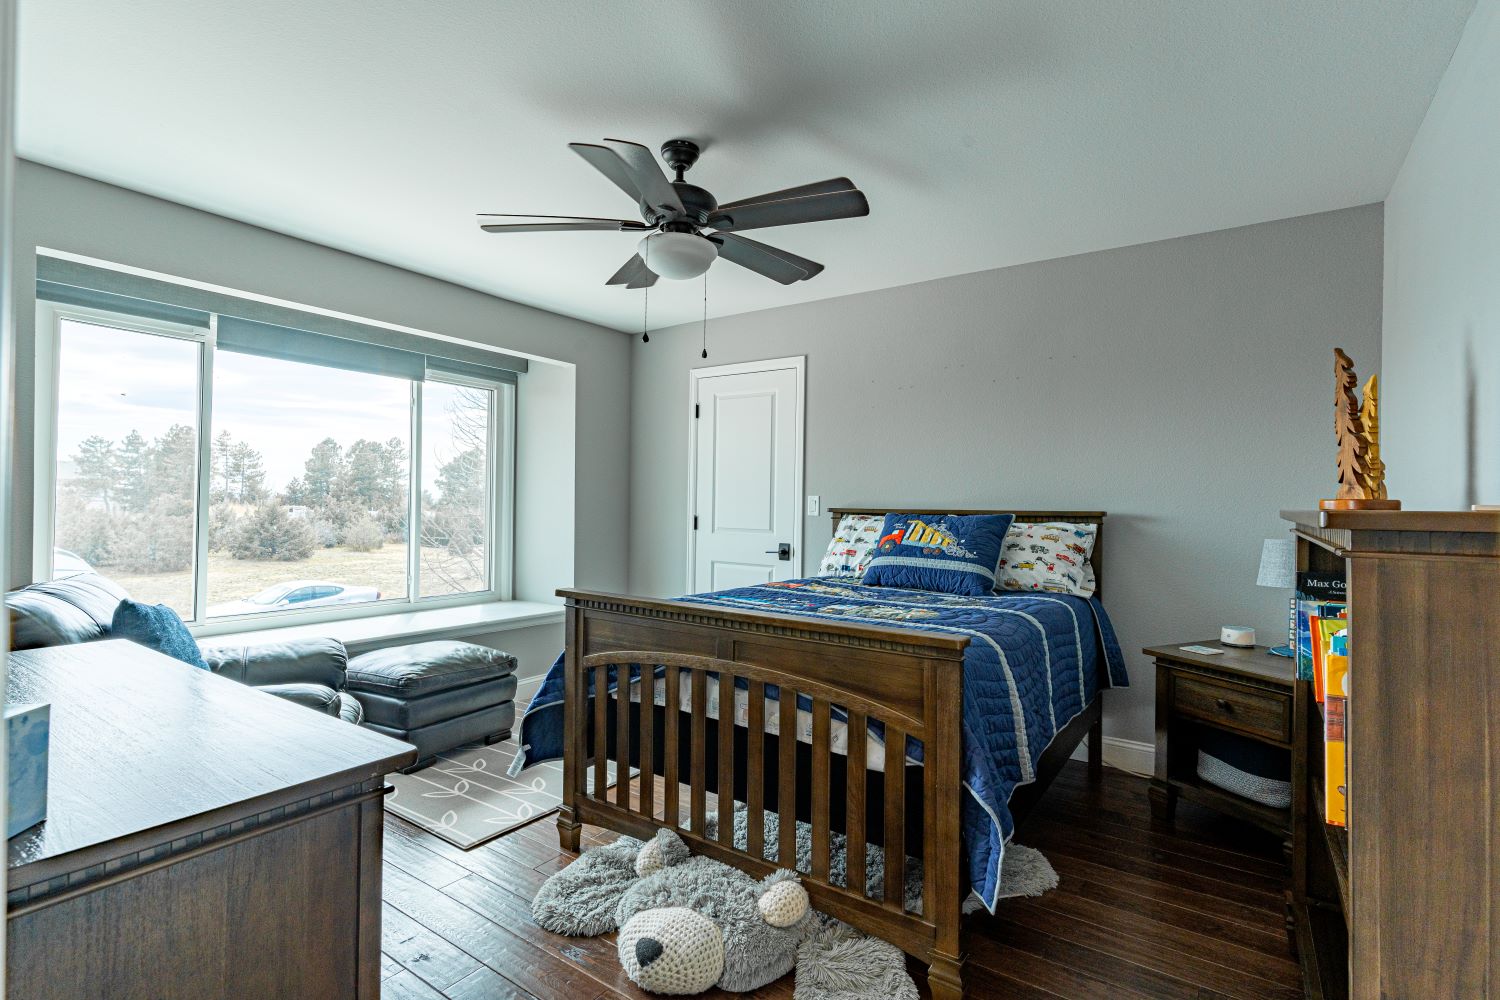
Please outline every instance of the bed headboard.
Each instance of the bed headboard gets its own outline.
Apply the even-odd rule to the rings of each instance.
[[[980,509],[954,509],[917,505],[881,508],[829,508],[828,513],[832,520],[832,526],[835,532],[842,517],[847,514],[866,515],[883,515],[891,511],[953,515],[957,516],[983,514],[1012,514],[1017,523],[1036,523],[1052,521],[1093,524],[1097,526],[1095,544],[1090,560],[1095,576],[1097,594],[1102,592],[1102,542],[1103,522],[1107,513],[1103,511],[1055,511]]]

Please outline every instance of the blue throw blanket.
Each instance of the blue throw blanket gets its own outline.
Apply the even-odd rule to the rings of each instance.
[[[1112,626],[1099,600],[1043,593],[1016,593],[986,598],[861,585],[853,578],[823,577],[758,585],[679,599],[691,603],[968,636],[963,693],[963,796],[962,820],[970,886],[992,912],[998,895],[1002,853],[1015,827],[1007,805],[1015,788],[1034,780],[1037,761],[1055,736],[1090,703],[1101,686],[1128,686],[1124,663]],[[517,768],[563,756],[563,656],[558,657],[524,716],[519,737],[524,749]],[[912,742],[907,749],[912,759],[921,760],[920,746]]]

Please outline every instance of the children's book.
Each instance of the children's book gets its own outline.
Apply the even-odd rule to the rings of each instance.
[[[1315,670],[1312,617],[1346,617],[1347,607],[1343,602],[1325,601],[1299,598],[1298,601],[1295,649],[1298,663],[1298,677],[1303,680],[1316,681]]]
[[[1345,606],[1328,603],[1318,606],[1322,614],[1309,616],[1310,631],[1313,650],[1314,676],[1314,689],[1316,701],[1322,703],[1325,699],[1327,688],[1327,658],[1330,652],[1332,636],[1347,629],[1347,610]]]
[[[1291,633],[1289,643],[1295,654],[1297,662],[1297,675],[1300,680],[1315,681],[1315,673],[1312,655],[1312,639],[1308,618],[1315,605],[1326,603],[1344,604],[1347,589],[1343,572],[1305,571],[1297,573],[1291,620]]]
[[[1347,825],[1347,789],[1348,783],[1346,741],[1346,726],[1349,685],[1348,670],[1348,630],[1343,628],[1328,636],[1328,651],[1325,658],[1326,676],[1325,682],[1326,696],[1324,707],[1325,731],[1325,814],[1328,824],[1342,827]]]

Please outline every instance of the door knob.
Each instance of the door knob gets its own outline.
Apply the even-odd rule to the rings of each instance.
[[[778,544],[778,548],[774,550],[766,550],[765,554],[773,554],[777,555],[780,561],[790,561],[791,557],[791,543],[782,542]]]

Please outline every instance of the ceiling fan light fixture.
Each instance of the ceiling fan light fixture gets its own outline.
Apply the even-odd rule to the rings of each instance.
[[[678,280],[693,278],[704,274],[718,256],[718,247],[708,239],[692,233],[674,232],[659,232],[642,239],[638,247],[638,252],[643,259],[649,261],[649,269],[664,278]]]

